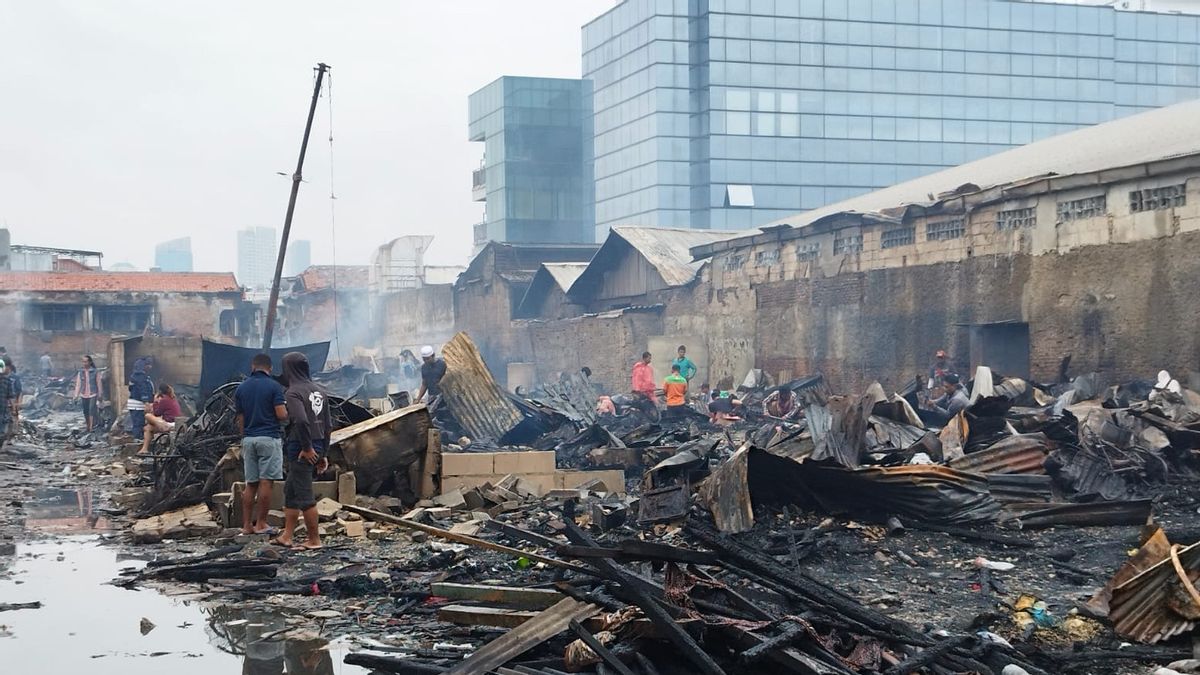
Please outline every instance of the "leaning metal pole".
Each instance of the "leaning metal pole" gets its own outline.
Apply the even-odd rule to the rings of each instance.
[[[314,89],[295,172],[292,177],[292,184],[285,218],[268,305],[263,338],[263,352],[269,352],[272,341],[282,274],[298,192],[302,179],[302,171],[316,108],[324,76],[330,67],[326,64],[320,62],[317,67],[317,74]]]

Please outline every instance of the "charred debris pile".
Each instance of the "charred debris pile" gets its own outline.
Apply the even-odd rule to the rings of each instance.
[[[465,334],[444,349],[448,367],[440,403],[377,414],[347,402],[332,452],[339,471],[356,473],[357,492],[321,501],[322,534],[331,537],[327,550],[262,557],[253,543],[225,534],[220,546],[186,558],[164,558],[126,582],[197,581],[227,600],[290,594],[335,607],[362,648],[345,661],[395,673],[857,673],[1115,673],[1191,657],[1190,635],[1200,617],[1200,547],[1175,545],[1200,538],[1177,507],[1193,515],[1200,432],[1200,396],[1169,378],[1107,386],[1091,375],[1052,388],[979,369],[968,386],[971,406],[949,420],[924,407],[917,388],[889,395],[877,384],[858,396],[835,395],[819,376],[789,383],[803,412],[787,422],[761,413],[768,387],[743,388],[741,419],[719,426],[697,412],[668,419],[630,407],[610,416],[594,412],[598,391],[580,375],[517,397],[499,388]],[[134,479],[154,482],[143,515],[209,499],[237,467],[228,454],[233,436],[220,390],[189,423],[155,450],[154,469]]]

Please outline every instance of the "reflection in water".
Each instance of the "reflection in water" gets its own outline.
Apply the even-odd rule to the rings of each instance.
[[[95,511],[93,500],[93,490],[89,488],[70,489],[54,488],[41,488],[34,491],[33,500],[26,505],[27,509],[26,527],[41,530],[51,530],[63,532],[80,532],[109,529],[109,521]]]
[[[212,643],[224,652],[243,656],[242,675],[334,675],[333,657],[326,648],[328,641],[307,633],[301,636],[289,635],[288,626],[283,615],[275,611],[229,606],[209,608],[208,629]]]

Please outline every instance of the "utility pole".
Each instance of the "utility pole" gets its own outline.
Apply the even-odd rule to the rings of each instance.
[[[262,352],[269,352],[271,346],[282,274],[298,192],[302,179],[302,172],[314,116],[325,73],[329,70],[329,65],[320,62],[317,67],[317,74],[296,168],[292,178],[292,184],[285,218],[269,300],[264,332]]]

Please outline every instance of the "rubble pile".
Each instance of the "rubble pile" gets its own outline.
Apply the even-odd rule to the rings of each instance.
[[[179,430],[155,440],[150,457],[131,463],[113,518],[129,525],[129,540],[159,553],[152,563],[116,581],[127,587],[199,584],[211,603],[289,608],[289,626],[347,634],[357,647],[345,662],[394,673],[819,673],[826,674],[977,673],[985,675],[1152,672],[1139,664],[1164,664],[1192,656],[1186,637],[1200,621],[1200,544],[1195,526],[1197,454],[1200,450],[1200,397],[1169,378],[1104,387],[1093,375],[1045,387],[980,369],[968,386],[970,406],[949,419],[926,404],[918,383],[890,396],[878,383],[859,396],[833,393],[820,375],[789,382],[800,410],[786,419],[767,415],[762,402],[777,389],[754,373],[734,395],[741,401],[737,416],[720,422],[690,409],[667,417],[615,397],[613,411],[597,413],[600,391],[581,373],[516,396],[501,390],[464,334],[446,348],[448,368],[441,400],[378,413],[337,399],[330,473],[316,483],[322,550],[273,546],[266,536],[240,534],[240,468],[230,386],[216,390]],[[360,376],[338,375],[356,387]]]

